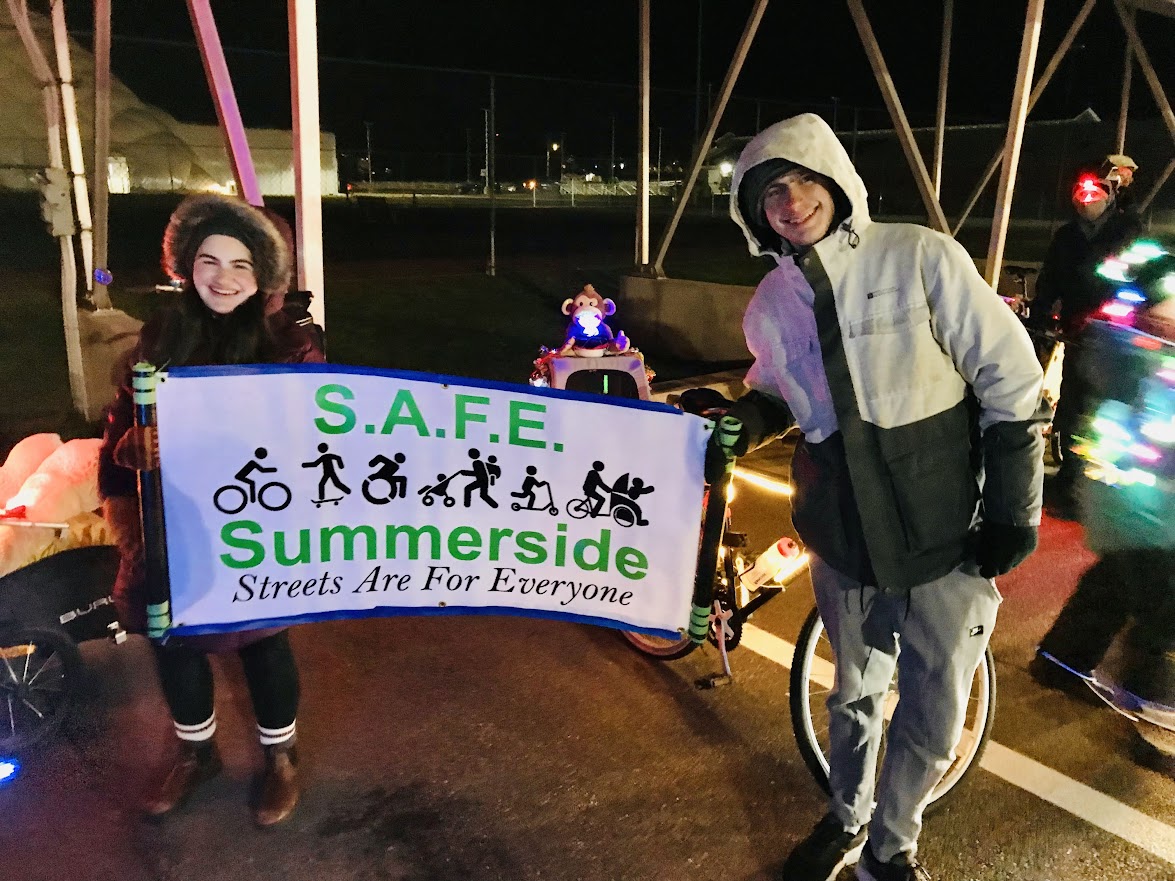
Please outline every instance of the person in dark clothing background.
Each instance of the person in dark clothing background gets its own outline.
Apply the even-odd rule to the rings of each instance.
[[[1040,331],[1056,316],[1061,337],[1066,345],[1058,403],[1052,429],[1060,435],[1062,460],[1047,497],[1051,514],[1066,519],[1074,519],[1076,515],[1074,488],[1081,465],[1073,453],[1074,435],[1086,403],[1087,391],[1081,368],[1082,348],[1079,338],[1084,327],[1114,290],[1112,283],[1097,275],[1096,268],[1107,256],[1120,250],[1140,232],[1140,223],[1135,215],[1122,211],[1115,198],[1114,186],[1090,171],[1084,170],[1077,176],[1072,193],[1072,204],[1077,217],[1058,229],[1049,247],[1038,278],[1029,324]]]

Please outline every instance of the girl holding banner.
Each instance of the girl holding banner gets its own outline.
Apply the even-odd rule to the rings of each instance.
[[[324,362],[323,352],[302,327],[280,310],[268,314],[267,301],[282,297],[290,284],[290,251],[281,233],[261,211],[237,199],[204,194],[186,199],[171,217],[162,242],[164,270],[182,282],[182,293],[144,325],[130,363],[144,361],[157,366]],[[236,651],[242,660],[266,762],[256,820],[262,827],[281,822],[293,811],[299,797],[294,747],[299,690],[298,673],[285,630],[261,630],[224,635],[174,638],[153,645],[163,686],[177,735],[177,750],[165,776],[143,806],[148,815],[163,816],[183,804],[198,786],[218,773],[222,764],[213,738],[216,728],[212,672],[206,653]],[[99,475],[106,517],[115,531],[122,558],[114,596],[125,627],[138,632],[146,631],[147,582],[136,473],[158,467],[158,445],[152,429],[134,425],[130,369],[107,415]]]

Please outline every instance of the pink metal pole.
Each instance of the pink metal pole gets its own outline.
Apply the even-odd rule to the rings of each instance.
[[[252,205],[262,206],[263,202],[245,131],[213,15],[209,0],[186,0],[212,97],[215,105],[221,130],[223,134],[238,192]]]

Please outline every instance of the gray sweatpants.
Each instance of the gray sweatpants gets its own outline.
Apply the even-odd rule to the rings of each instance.
[[[836,658],[836,682],[829,697],[831,810],[849,830],[869,824],[868,837],[875,857],[886,862],[902,851],[914,854],[929,796],[954,759],[954,747],[961,736],[972,679],[993,630],[1001,598],[992,580],[980,577],[968,562],[943,577],[913,588],[909,594],[890,594],[862,585],[813,556],[810,569],[817,603]],[[886,735],[886,750],[875,788],[876,766],[884,719],[885,697],[897,665],[899,698]]]

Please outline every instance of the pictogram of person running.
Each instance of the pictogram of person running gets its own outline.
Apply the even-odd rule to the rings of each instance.
[[[362,493],[369,502],[379,505],[386,504],[393,499],[406,497],[407,481],[405,476],[397,473],[407,458],[402,452],[398,452],[390,459],[382,454],[378,454],[369,461],[369,467],[377,468],[362,483]],[[386,492],[377,496],[372,489],[381,482],[387,485]]]
[[[515,511],[524,510],[545,510],[554,515],[558,515],[558,509],[553,500],[551,487],[549,481],[537,479],[537,467],[531,465],[526,467],[526,475],[518,491],[509,493],[512,497],[526,500],[525,504],[518,502],[511,502],[511,509]]]
[[[312,500],[316,507],[326,503],[334,503],[336,506],[343,496],[328,498],[326,492],[328,483],[333,484],[338,491],[345,495],[351,492],[350,488],[343,483],[336,470],[341,470],[346,467],[340,455],[329,452],[329,445],[324,442],[317,445],[317,449],[321,455],[312,461],[301,463],[303,468],[310,468],[321,467],[322,475],[319,481],[318,492],[318,498]]]

